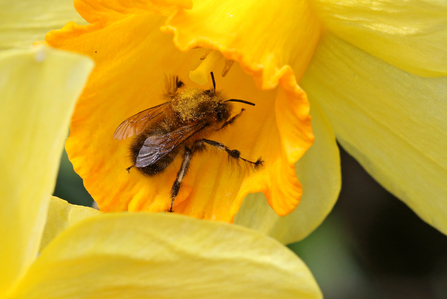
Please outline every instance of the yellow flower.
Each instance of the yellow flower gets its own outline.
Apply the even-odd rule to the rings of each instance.
[[[86,27],[70,23],[60,30],[52,32],[46,36],[46,41],[52,46],[87,54],[95,60],[96,66],[80,99],[74,114],[66,148],[75,169],[81,176],[88,190],[103,211],[149,211],[156,212],[168,210],[171,202],[170,191],[181,163],[181,155],[160,175],[149,177],[145,176],[135,168],[125,171],[133,162],[129,159],[129,147],[134,139],[116,140],[112,138],[115,130],[122,121],[134,114],[165,101],[162,96],[165,74],[174,74],[179,76],[187,86],[199,86],[187,77],[201,62],[200,58],[209,52],[202,47],[210,47],[205,43],[197,42],[189,46],[203,48],[185,53],[180,52],[171,41],[171,37],[158,29],[165,21],[165,17],[156,14],[153,10],[167,14],[176,11],[176,7],[154,6],[149,3],[129,3],[123,6],[117,2],[109,2],[104,6],[100,3],[76,2],[75,6],[84,18],[92,23]],[[255,161],[260,157],[265,161],[264,166],[254,171],[244,166],[232,167],[225,152],[210,151],[195,155],[189,170],[181,185],[174,207],[175,213],[183,213],[199,218],[232,221],[247,193],[261,191],[268,195],[268,201],[279,215],[285,215],[296,209],[301,195],[301,186],[296,177],[294,165],[313,141],[308,112],[309,108],[305,94],[297,85],[292,71],[289,66],[277,71],[273,65],[267,75],[258,62],[258,52],[243,57],[248,60],[245,65],[239,60],[243,53],[236,49],[221,49],[222,53],[241,63],[232,67],[226,79],[216,76],[217,88],[223,90],[228,98],[236,98],[256,103],[256,107],[243,107],[247,110],[224,132],[209,137],[241,152],[243,158]],[[303,35],[300,43],[307,45],[300,54],[289,52],[289,56],[300,55],[309,61],[320,32],[312,32],[308,39],[298,25],[294,33]],[[206,79],[215,63],[220,64],[214,72],[220,74],[225,59],[215,59],[215,53],[210,53],[201,66]],[[282,89],[265,92],[258,89],[250,76],[245,73],[239,65],[256,76],[257,84],[270,89],[280,82]],[[261,59],[275,63],[275,55],[266,55]],[[242,104],[235,105],[233,115],[240,111]],[[263,48],[266,43],[260,42],[257,47]]]
[[[91,60],[80,55],[43,47],[32,50],[11,50],[0,53],[0,121],[2,125],[0,136],[4,146],[0,147],[1,170],[0,193],[1,206],[0,227],[2,242],[0,249],[0,262],[2,266],[0,277],[0,298],[208,298],[212,297],[232,298],[322,298],[321,293],[308,269],[293,253],[276,241],[260,233],[224,223],[198,220],[181,215],[142,213],[101,214],[91,208],[72,206],[57,198],[50,199],[71,114],[93,65]]]
[[[263,192],[273,210],[256,194],[245,200],[234,222],[263,231],[286,243],[302,239],[318,225],[331,210],[340,189],[339,155],[334,136],[379,181],[416,211],[422,218],[442,231],[447,232],[445,195],[447,188],[443,180],[446,176],[447,164],[444,153],[446,107],[442,100],[445,85],[446,59],[445,5],[437,1],[352,1],[338,2],[322,0],[261,2],[257,1],[162,1],[100,2],[77,0],[75,8],[90,24],[83,27],[70,22],[63,29],[47,34],[46,41],[52,46],[89,55],[98,63],[74,113],[67,150],[77,172],[83,177],[86,187],[104,211],[162,211],[169,208],[169,192],[181,163],[179,159],[161,175],[148,178],[132,168],[129,174],[125,171],[131,162],[128,148],[132,140],[118,141],[112,139],[114,130],[127,117],[160,103],[164,73],[179,75],[189,86],[198,86],[188,78],[189,72],[199,67],[190,77],[202,84],[210,69],[219,74],[224,67],[224,59],[216,59],[216,52],[211,52],[202,64],[199,59],[210,49],[218,51],[227,59],[236,61],[226,77],[217,79],[217,87],[224,90],[229,97],[256,102],[223,133],[212,137],[252,160],[262,156],[265,162],[261,170],[236,173],[227,165],[225,152],[210,152],[195,156],[175,203],[175,211],[196,217],[232,221],[247,192]],[[315,144],[297,164],[297,174],[304,188],[302,202],[296,210],[302,192],[293,166],[313,142],[306,94],[297,85],[297,80],[309,95]],[[174,33],[174,44],[171,38],[166,32]]]

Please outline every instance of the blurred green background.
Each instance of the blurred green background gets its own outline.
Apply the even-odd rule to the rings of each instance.
[[[310,268],[321,288],[326,299],[442,299],[447,298],[447,237],[443,235],[417,217],[408,207],[385,190],[368,175],[356,161],[341,149],[343,183],[340,197],[332,212],[320,227],[304,240],[290,245],[289,246]],[[65,152],[61,162],[55,195],[75,204],[91,206],[94,201],[83,187],[82,180],[75,174]]]

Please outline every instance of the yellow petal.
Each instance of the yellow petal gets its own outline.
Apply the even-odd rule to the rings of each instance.
[[[447,75],[447,25],[445,21],[447,17],[447,3],[443,1],[424,1],[416,0],[400,1],[390,0],[344,1],[322,0],[310,0],[328,29],[340,38],[381,59],[397,67],[417,75],[430,77]]]
[[[338,148],[332,128],[318,103],[310,99],[313,131],[315,135],[315,143],[296,164],[297,175],[303,186],[303,195],[299,206],[291,213],[283,217],[278,216],[266,203],[263,195],[259,193],[247,196],[235,218],[234,223],[252,228],[273,237],[284,244],[296,242],[304,238],[316,228],[325,218],[331,210],[337,200],[341,185],[340,161]]]
[[[76,171],[84,180],[85,185],[103,211],[166,211],[170,206],[170,191],[182,162],[180,153],[172,164],[160,174],[148,177],[133,167],[129,174],[125,169],[132,165],[129,148],[136,137],[120,140],[112,139],[115,129],[127,118],[141,111],[166,101],[163,92],[165,74],[177,74],[187,87],[211,88],[211,82],[206,86],[199,86],[189,79],[189,73],[200,65],[200,59],[207,51],[203,49],[195,49],[183,54],[172,44],[170,35],[163,34],[159,30],[165,19],[154,14],[149,7],[147,11],[141,8],[129,9],[124,6],[120,10],[114,1],[112,6],[103,7],[105,2],[94,2],[96,11],[86,6],[84,11],[79,9],[86,18],[95,22],[88,26],[79,26],[72,23],[47,35],[46,41],[53,46],[79,52],[90,56],[98,63],[75,110],[67,146],[67,151]],[[212,150],[195,155],[174,204],[174,212],[186,214],[199,218],[232,221],[244,197],[250,192],[264,192],[270,204],[280,216],[289,213],[300,203],[301,186],[295,175],[294,164],[302,156],[313,140],[310,123],[309,106],[306,95],[297,85],[294,74],[289,66],[281,66],[273,80],[281,87],[270,91],[262,91],[256,88],[251,78],[236,63],[225,78],[216,76],[217,88],[223,90],[228,98],[242,99],[256,103],[256,107],[247,107],[243,115],[224,131],[211,135],[210,138],[240,151],[242,157],[254,161],[261,157],[265,162],[263,167],[257,171],[231,164],[226,153]],[[244,106],[234,105],[233,115],[237,114]],[[224,61],[213,71],[222,70]]]
[[[1,206],[0,213],[0,232],[3,242],[0,252],[0,260],[2,267],[0,274],[0,291],[6,292],[26,270],[37,254],[41,236],[44,226],[49,199],[54,187],[63,144],[67,134],[69,121],[76,99],[79,95],[93,65],[92,61],[82,56],[43,47],[30,50],[3,51],[0,55],[0,122],[1,126],[0,139],[4,145],[0,147],[1,170],[0,191]]]
[[[223,2],[222,1],[196,1],[191,9],[186,10],[182,9],[168,19],[162,30],[174,33],[174,42],[180,50],[185,51],[197,47],[201,47],[218,50],[228,59],[237,61],[247,73],[252,74],[258,85],[264,89],[269,89],[277,86],[280,78],[284,75],[284,67],[299,58],[299,66],[296,70],[295,76],[300,80],[311,58],[320,36],[320,26],[319,21],[310,8],[308,1],[260,1],[252,0],[242,1],[232,0]]]
[[[57,28],[61,27],[70,21],[75,21],[81,24],[85,22],[74,9],[73,0],[22,0],[18,1],[0,0],[0,49],[17,48],[30,48],[34,41],[43,40],[46,33]]]
[[[90,23],[100,23],[105,24],[124,19],[131,15],[144,13],[149,11],[158,13],[162,15],[167,15],[171,14],[179,9],[190,9],[192,6],[192,0],[162,0],[130,1],[108,0],[107,2],[86,0],[74,0],[74,5],[81,16]]]
[[[85,220],[70,228],[57,237],[41,254],[17,289],[14,298],[188,298],[322,298],[319,288],[307,267],[295,254],[279,243],[264,235],[241,227],[218,222],[202,221],[183,216],[169,214],[126,213],[122,214],[106,214]]]
[[[53,196],[50,201],[48,209],[47,219],[40,246],[40,252],[58,235],[65,230],[75,224],[83,220],[100,214],[98,210],[84,206],[72,205],[66,201],[59,198]]]
[[[410,74],[386,63],[331,35],[324,37],[302,82],[304,87],[311,97],[320,103],[332,124],[338,140],[349,153],[354,156],[371,175],[386,188],[402,200],[423,219],[444,233],[447,233],[447,185],[445,181],[447,177],[447,97],[447,77],[439,78],[426,78]]]

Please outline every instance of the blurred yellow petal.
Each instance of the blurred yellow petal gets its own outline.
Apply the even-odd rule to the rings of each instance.
[[[40,252],[59,234],[68,228],[77,223],[83,220],[100,214],[98,210],[89,207],[74,205],[69,204],[68,202],[57,197],[53,196],[50,201],[48,209],[47,218],[40,246]]]
[[[339,152],[331,126],[318,103],[311,101],[312,128],[316,138],[314,144],[296,164],[297,175],[303,186],[303,195],[299,206],[291,213],[283,217],[278,216],[267,204],[263,195],[259,193],[249,195],[245,198],[240,210],[236,215],[234,223],[252,228],[265,233],[285,244],[296,242],[304,238],[316,228],[322,222],[332,209],[338,197],[341,185],[341,177]]]
[[[257,298],[323,298],[311,273],[302,261],[292,252],[282,245],[265,235],[240,227],[223,223],[198,220],[180,215],[164,214],[134,213],[130,214],[105,214],[85,220],[70,228],[57,237],[42,253],[32,267],[12,298],[64,298]]]
[[[31,45],[36,41],[44,39],[46,33],[50,31],[61,27],[71,20],[81,24],[86,23],[74,8],[72,0],[22,0],[18,1],[4,0],[0,0],[0,49],[17,48],[31,48]]]
[[[67,128],[75,102],[83,87],[93,64],[91,60],[79,55],[43,47],[30,50],[3,51],[0,55],[0,123],[1,127],[0,136],[3,146],[0,147],[0,198],[2,202],[0,213],[0,234],[3,240],[0,252],[0,260],[2,267],[0,274],[0,291],[5,292],[22,276],[36,256],[39,248],[40,238],[44,227],[49,198],[53,191],[63,144],[67,134]]]
[[[93,23],[87,26],[81,26],[71,23],[60,30],[49,33],[45,40],[52,46],[82,53],[92,57],[97,65],[78,104],[74,114],[67,146],[67,151],[76,171],[84,180],[85,186],[103,211],[166,211],[170,206],[170,191],[181,163],[181,155],[162,173],[148,178],[134,167],[129,173],[125,170],[133,163],[129,157],[129,149],[134,137],[122,141],[112,139],[114,131],[123,120],[141,111],[167,101],[162,96],[165,74],[177,74],[187,87],[210,88],[211,82],[201,87],[188,78],[190,73],[202,64],[200,58],[210,51],[203,49],[195,49],[185,53],[179,51],[172,43],[172,37],[158,30],[166,19],[153,13],[152,2],[139,2],[133,6],[117,2],[76,1],[76,7],[84,17]],[[276,33],[271,41],[256,47],[269,48],[259,57],[248,51],[244,57],[252,55],[250,65],[234,65],[226,77],[216,76],[217,88],[223,90],[228,98],[242,99],[253,102],[257,106],[248,108],[240,118],[226,130],[210,136],[217,141],[240,151],[242,157],[254,161],[261,157],[266,162],[257,172],[241,167],[232,167],[225,152],[206,152],[195,156],[176,198],[174,208],[175,212],[202,218],[226,221],[232,220],[246,194],[252,192],[263,192],[278,215],[285,215],[293,211],[300,201],[301,185],[296,177],[294,165],[314,141],[310,124],[309,107],[306,95],[297,85],[295,76],[301,76],[318,39],[320,33],[318,25],[314,32],[308,33],[307,28],[316,22],[305,3],[297,5],[290,4],[292,8],[275,6],[275,11],[288,15],[290,9],[305,16],[299,34],[295,26],[289,30],[299,35],[309,37],[309,41],[299,41],[305,45],[304,53],[296,54],[291,46],[286,49],[281,48],[287,41],[281,38],[279,44],[275,44]],[[247,50],[248,44],[222,44],[222,54],[241,53]],[[199,21],[206,10],[210,14],[219,13],[212,2],[204,6],[195,6],[200,12],[195,20]],[[259,80],[267,82],[258,85],[274,90],[263,91],[256,88],[251,77],[242,71],[251,73],[256,72]],[[286,63],[294,61],[298,54],[308,59],[300,60],[296,75]],[[217,74],[224,68],[224,58],[209,67]],[[239,104],[234,106],[233,116],[242,108]],[[173,21],[177,18],[172,18],[168,29],[175,31]],[[241,22],[242,10],[234,15]],[[237,62],[244,63],[242,58],[234,56]],[[236,3],[235,8],[245,9]],[[207,46],[196,40],[199,46]],[[231,48],[224,51],[223,46]]]
[[[340,38],[381,59],[405,71],[422,76],[434,77],[447,75],[447,2],[435,0],[409,0],[405,1],[385,0],[342,1],[324,0],[310,0],[314,7],[329,30]]]
[[[446,153],[447,143],[447,77],[439,78],[426,78],[411,74],[394,67],[331,35],[326,35],[322,40],[303,80],[302,84],[311,97],[320,103],[332,124],[338,140],[349,153],[354,156],[371,175],[386,188],[402,200],[424,220],[447,235],[447,157]]]

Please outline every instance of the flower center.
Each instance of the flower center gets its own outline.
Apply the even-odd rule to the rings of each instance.
[[[208,83],[209,75],[216,65],[223,59],[225,60],[225,65],[222,71],[222,77],[225,77],[228,72],[231,68],[234,62],[235,61],[225,59],[221,53],[212,49],[209,53],[200,58],[202,62],[194,71],[190,71],[189,75],[190,79],[200,85],[204,85],[204,84]]]

